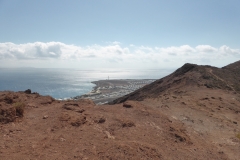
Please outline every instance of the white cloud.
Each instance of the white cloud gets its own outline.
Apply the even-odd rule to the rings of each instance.
[[[52,42],[44,43],[40,42],[21,44],[16,44],[8,42],[9,43],[0,43],[0,54],[5,56],[2,57],[8,58],[23,59],[48,58],[56,58],[60,57],[62,53],[61,49],[64,48],[65,44],[58,42]]]
[[[161,53],[165,53],[171,55],[188,55],[186,54],[195,52],[195,49],[191,47],[188,45],[183,45],[179,47],[174,46],[165,48],[157,48]]]
[[[198,52],[216,52],[218,49],[208,45],[198,45],[196,48]]]
[[[234,55],[239,57],[240,55],[240,49],[232,49],[229,47],[225,45],[223,46],[221,46],[219,50],[221,54],[222,53],[224,55]]]
[[[39,42],[20,44],[16,44],[9,42],[4,43],[0,43],[0,67],[11,67],[13,63],[16,66],[22,66],[49,67],[58,67],[67,68],[71,67],[82,68],[97,68],[102,67],[125,68],[161,68],[165,67],[172,68],[176,68],[187,62],[190,63],[204,64],[222,66],[232,62],[237,61],[240,56],[240,49],[233,49],[225,45],[218,48],[213,47],[209,45],[199,45],[195,47],[192,47],[188,45],[174,46],[164,48],[160,47],[138,46],[132,44],[127,47],[123,47],[120,42],[113,42],[106,45],[97,45],[81,46],[65,44],[60,42],[46,42],[48,43]]]

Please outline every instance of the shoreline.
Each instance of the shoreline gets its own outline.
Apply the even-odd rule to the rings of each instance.
[[[96,85],[96,86],[93,87],[92,91],[83,95],[74,97],[73,99],[77,100],[80,99],[89,99],[93,100],[96,104],[105,104],[114,100],[118,98],[128,94],[135,91],[136,90],[142,88],[142,87],[151,83],[155,81],[157,79],[115,79],[113,80],[101,80],[90,82],[92,83]]]

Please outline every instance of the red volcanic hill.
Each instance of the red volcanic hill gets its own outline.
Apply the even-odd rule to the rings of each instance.
[[[240,67],[240,61],[239,61],[232,63],[222,68],[224,69],[228,69],[233,71],[239,71]],[[238,73],[239,73],[240,72],[238,72]]]
[[[199,65],[186,63],[180,68],[171,74],[148,85],[138,90],[118,99],[114,100],[111,104],[121,103],[127,100],[142,100],[146,98],[155,98],[166,92],[177,92],[177,90],[184,88],[198,88],[219,89],[223,90],[234,91],[240,94],[240,61],[239,61],[222,68],[218,68],[210,66],[201,66]]]
[[[171,74],[148,85],[130,94],[115,100],[111,105],[97,105],[90,100],[85,99],[62,101],[56,100],[49,96],[42,96],[29,90],[22,92],[10,92],[8,91],[0,92],[0,160],[37,159],[59,160],[72,159],[101,159],[105,160],[132,159],[177,160],[181,159],[186,160],[211,160],[238,160],[240,156],[240,90],[239,85],[240,75],[240,61],[221,68],[209,66],[201,66],[193,64],[186,64]]]

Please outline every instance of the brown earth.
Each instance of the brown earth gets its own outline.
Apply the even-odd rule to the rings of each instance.
[[[182,67],[170,75],[144,87],[122,98],[115,100],[113,105],[95,105],[91,100],[63,101],[58,101],[48,96],[41,96],[38,94],[33,94],[21,92],[0,92],[0,160],[19,159],[112,159],[181,159],[185,160],[226,159],[236,160],[240,158],[240,108],[239,71],[240,61],[228,66],[221,68],[217,68],[209,66],[201,66],[190,64],[186,64]]]

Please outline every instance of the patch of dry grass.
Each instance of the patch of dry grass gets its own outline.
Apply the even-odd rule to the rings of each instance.
[[[12,105],[15,107],[16,111],[16,116],[21,117],[23,117],[24,110],[26,105],[24,104],[26,103],[21,102],[17,102]]]
[[[239,132],[236,136],[239,140],[240,138],[240,134]]]

